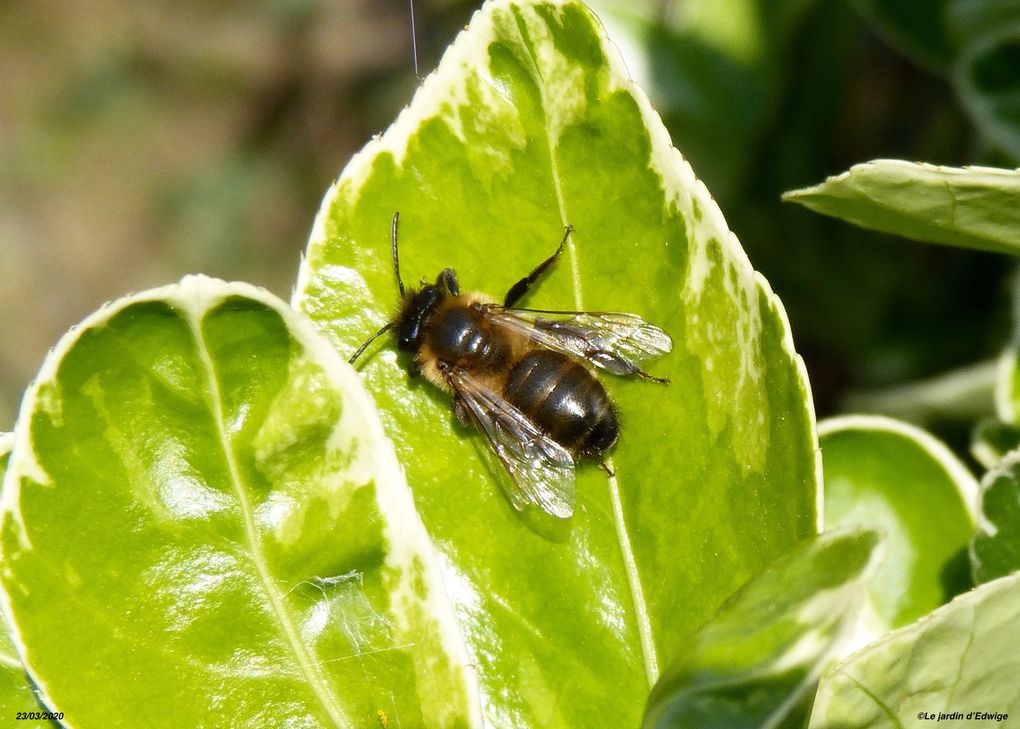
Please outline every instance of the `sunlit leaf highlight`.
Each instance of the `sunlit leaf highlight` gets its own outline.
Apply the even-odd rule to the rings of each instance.
[[[99,311],[65,336],[49,356],[22,404],[2,496],[2,600],[13,629],[13,642],[47,706],[64,713],[68,726],[370,726],[381,712],[417,726],[458,727],[479,725],[474,679],[437,572],[436,560],[371,400],[352,370],[306,321],[273,296],[252,286],[190,276],[180,284],[121,299]]]
[[[456,423],[449,395],[407,375],[409,359],[384,335],[357,362],[405,466],[417,507],[442,556],[447,583],[474,662],[478,663],[486,718],[495,727],[631,727],[639,722],[649,690],[680,644],[735,588],[817,528],[817,462],[810,395],[783,310],[765,281],[754,272],[711,197],[676,149],[643,92],[632,83],[600,23],[577,1],[486,2],[392,126],[354,157],[322,203],[293,300],[343,353],[351,353],[391,317],[398,299],[390,252],[390,220],[399,211],[400,272],[409,286],[453,266],[464,290],[480,290],[495,299],[553,252],[567,223],[575,229],[562,257],[521,304],[530,308],[634,313],[670,333],[674,352],[649,365],[652,374],[672,379],[668,387],[625,378],[602,377],[619,410],[622,436],[607,465],[614,476],[590,463],[578,467],[576,508],[570,520],[550,520],[533,511],[517,512],[503,494],[477,433]]]

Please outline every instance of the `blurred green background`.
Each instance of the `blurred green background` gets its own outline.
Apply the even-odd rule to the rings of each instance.
[[[254,282],[288,298],[319,199],[353,152],[388,125],[416,88],[407,0],[266,0],[255,2],[81,0],[75,3],[37,1],[0,4],[0,420],[0,431],[11,428],[21,393],[60,334],[109,299],[197,272]],[[767,277],[787,308],[798,349],[806,358],[820,415],[882,400],[859,395],[992,358],[1011,337],[1010,259],[873,235],[780,201],[781,192],[815,183],[858,162],[886,156],[951,165],[980,164],[1014,167],[1020,152],[1020,4],[1014,0],[677,0],[671,2],[597,0],[594,4],[624,54],[632,75],[647,89],[679,147],[715,196],[754,264]],[[477,3],[420,0],[414,5],[421,76],[435,67],[443,50],[469,18]],[[984,406],[989,369],[966,372]]]

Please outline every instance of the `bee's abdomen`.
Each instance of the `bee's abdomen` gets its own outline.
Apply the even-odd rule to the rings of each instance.
[[[514,405],[554,440],[565,448],[579,455],[596,459],[616,442],[618,435],[618,423],[609,397],[602,385],[592,373],[566,356],[550,350],[537,350],[527,354],[514,366],[507,378],[504,395],[507,401]]]

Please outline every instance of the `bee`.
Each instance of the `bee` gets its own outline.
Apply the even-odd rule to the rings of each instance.
[[[614,405],[592,368],[663,384],[669,381],[644,372],[638,364],[672,351],[672,340],[666,332],[631,313],[532,310],[513,307],[559,258],[572,234],[569,224],[556,251],[508,290],[501,305],[482,293],[462,293],[455,271],[446,267],[431,284],[423,279],[419,288],[405,288],[400,272],[397,235],[399,213],[394,214],[391,225],[392,262],[400,297],[400,311],[356,350],[348,361],[352,364],[378,336],[394,329],[399,350],[410,353],[409,376],[421,376],[453,397],[454,416],[464,425],[474,425],[484,436],[499,465],[493,464],[511,504],[518,510],[533,506],[563,520],[573,515],[575,486],[574,469],[578,461],[594,461],[610,472],[603,458],[619,439],[619,422]]]

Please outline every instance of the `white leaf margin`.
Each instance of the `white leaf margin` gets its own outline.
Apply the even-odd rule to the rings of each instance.
[[[912,442],[928,454],[940,467],[955,487],[973,526],[982,523],[979,509],[980,489],[978,481],[962,461],[941,441],[926,431],[909,423],[882,415],[860,414],[849,414],[822,419],[818,424],[818,433],[820,440],[832,434],[851,431],[884,433],[900,436]],[[844,656],[868,645],[887,632],[888,628],[870,601],[865,601],[857,622],[852,640],[848,641]],[[822,491],[824,498],[824,485]]]
[[[888,433],[898,435],[913,441],[930,455],[934,461],[940,465],[957,489],[959,495],[972,519],[972,523],[977,523],[979,516],[979,498],[980,488],[977,479],[961,460],[949,449],[947,445],[925,430],[909,423],[888,416],[867,414],[848,414],[823,419],[818,424],[818,436],[823,437],[839,432],[850,431],[871,431]]]

